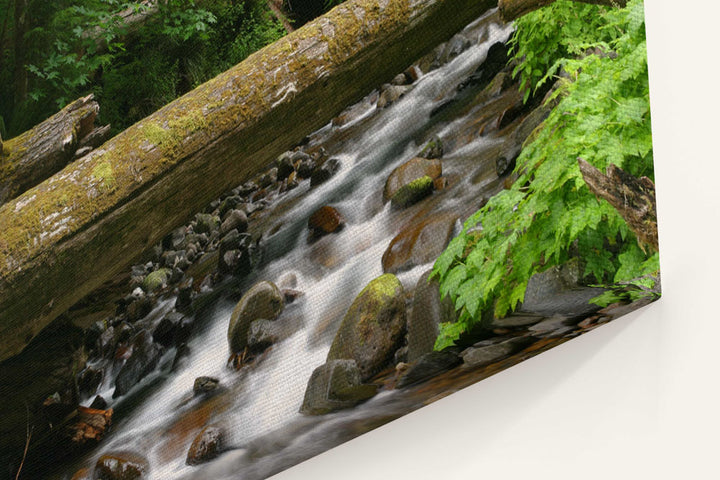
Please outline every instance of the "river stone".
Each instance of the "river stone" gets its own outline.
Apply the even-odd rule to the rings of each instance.
[[[293,155],[296,152],[288,151],[282,154],[276,159],[277,175],[278,180],[282,180],[286,179],[295,171]]]
[[[252,238],[250,234],[246,233],[239,233],[237,229],[233,229],[221,238],[218,249],[218,269],[221,274],[244,275],[248,273],[252,270],[252,260],[250,250],[252,246]]]
[[[128,452],[116,452],[102,455],[98,460],[95,466],[93,479],[98,480],[134,480],[144,478],[149,472],[149,462],[143,456]]]
[[[257,319],[250,324],[248,334],[247,345],[250,352],[254,354],[261,353],[274,344],[283,339],[283,328],[278,322],[264,319]]]
[[[195,223],[194,232],[199,234],[206,233],[208,234],[218,229],[220,222],[219,217],[214,216],[210,214],[202,213],[198,213],[195,217]]]
[[[326,161],[323,165],[318,168],[314,169],[311,175],[311,187],[314,187],[323,183],[330,179],[339,169],[340,163],[338,159],[332,158]]]
[[[391,200],[393,207],[398,208],[405,208],[419,201],[432,194],[434,187],[434,183],[432,178],[428,176],[424,176],[401,187],[394,195]]]
[[[175,341],[178,330],[184,318],[183,314],[176,312],[170,312],[160,321],[153,331],[152,335],[155,342],[165,347],[169,347],[175,344]]]
[[[440,332],[440,323],[457,321],[454,306],[448,295],[441,301],[438,280],[428,281],[432,270],[428,270],[418,280],[408,320],[408,345],[407,362],[414,362],[426,353],[432,352],[436,339]]]
[[[410,269],[416,266],[425,264],[434,261],[443,251],[451,239],[456,221],[459,217],[454,213],[435,213],[421,221],[410,225],[404,229],[393,238],[383,255],[382,260],[383,271],[387,273],[395,273]]]
[[[528,346],[536,340],[532,337],[516,337],[496,344],[479,347],[471,347],[465,350],[461,354],[465,367],[480,367],[495,363],[514,354]]]
[[[381,87],[381,91],[377,103],[377,108],[381,109],[386,107],[390,105],[395,102],[403,96],[410,90],[410,86],[406,86],[386,84]]]
[[[208,426],[203,429],[195,438],[192,443],[188,452],[186,460],[186,465],[198,465],[209,461],[215,458],[221,453],[224,437],[224,433],[221,428],[214,426]]]
[[[311,157],[306,159],[302,160],[298,163],[297,170],[297,175],[301,178],[311,178],[312,174],[316,167],[315,161]]]
[[[384,201],[391,200],[400,189],[414,181],[426,176],[430,177],[431,182],[442,175],[442,164],[440,160],[415,157],[394,169],[389,176],[384,187],[383,196]]]
[[[241,210],[233,209],[228,215],[221,225],[220,231],[222,236],[233,230],[237,230],[239,234],[246,232],[248,228],[248,221],[247,216],[245,212]]]
[[[343,219],[339,212],[334,207],[328,206],[323,206],[314,212],[310,217],[308,221],[308,227],[314,236],[319,236],[337,231],[343,225]]]
[[[128,392],[141,380],[155,369],[162,355],[163,351],[162,347],[157,344],[153,343],[150,333],[144,330],[140,330],[133,338],[131,342],[132,348],[132,352],[121,368],[115,380],[115,390],[112,397],[115,398]]]
[[[170,279],[171,273],[172,275],[172,270],[165,268],[161,268],[153,272],[148,275],[143,282],[142,287],[144,291],[149,293],[157,290],[166,286]]]
[[[406,311],[403,286],[394,274],[384,274],[370,282],[355,299],[342,321],[328,354],[327,360],[346,359],[354,359],[360,371],[361,381],[365,381],[382,369],[392,358],[395,351],[399,348],[404,336],[406,324]]]
[[[277,286],[271,282],[263,281],[257,283],[246,292],[236,306],[231,316],[228,332],[228,340],[231,352],[241,353],[247,345],[247,341],[250,324],[257,319],[275,320],[284,309],[284,298]]]
[[[397,388],[403,388],[426,380],[451,369],[464,362],[456,353],[449,351],[432,351],[422,355],[415,364],[411,365],[397,383]]]
[[[214,377],[204,376],[195,378],[193,386],[193,392],[195,396],[200,395],[212,392],[218,388],[219,384],[219,379]]]
[[[438,159],[443,156],[444,150],[443,144],[441,140],[438,136],[434,136],[426,145],[421,151],[418,155],[418,157],[426,159]]]
[[[360,371],[355,361],[346,359],[331,360],[315,369],[312,374],[308,383],[300,413],[307,415],[322,415],[338,410],[352,407],[373,396],[377,393],[377,386],[362,384]]]

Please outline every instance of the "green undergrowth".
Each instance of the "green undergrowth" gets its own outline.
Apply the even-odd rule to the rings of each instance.
[[[482,324],[483,312],[502,317],[514,310],[523,298],[531,275],[579,256],[585,266],[584,275],[588,283],[606,286],[611,290],[594,301],[601,304],[659,294],[654,289],[659,273],[658,255],[639,243],[617,211],[607,201],[598,201],[585,184],[578,166],[578,157],[603,170],[612,163],[633,175],[653,177],[653,156],[651,139],[647,59],[643,3],[638,0],[631,0],[624,9],[585,5],[564,0],[527,15],[518,21],[512,44],[517,73],[528,91],[550,80],[560,84],[553,94],[560,102],[521,152],[514,173],[518,177],[511,187],[497,195],[466,221],[462,231],[435,263],[433,276],[439,279],[442,296],[450,295],[460,316],[457,322],[443,324],[435,346],[439,350],[455,343],[465,331]]]

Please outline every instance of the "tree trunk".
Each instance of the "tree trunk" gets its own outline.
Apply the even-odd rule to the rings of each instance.
[[[420,57],[497,4],[491,0],[351,0],[249,57],[243,62],[147,117],[47,180],[0,207],[0,317],[0,361],[19,352],[50,321],[115,274],[122,271],[172,229],[182,224],[216,197],[266,168],[271,161],[382,83],[386,83]]]
[[[80,148],[88,146],[98,146],[107,136],[110,127],[95,128],[94,122],[99,111],[99,107],[91,95],[77,100],[35,127],[13,139],[7,140],[0,149],[0,205],[17,196],[59,171],[72,159]]]
[[[510,22],[544,6],[554,3],[557,0],[499,0],[498,5],[502,18],[506,23]],[[573,0],[575,1],[590,4],[623,7],[627,4],[627,0]]]
[[[649,246],[652,251],[658,251],[658,239],[655,192],[654,184],[649,178],[645,177],[638,179],[612,164],[607,169],[606,175],[583,159],[578,158],[578,161],[582,175],[591,192],[599,199],[605,199],[617,210],[635,234],[642,249]]]

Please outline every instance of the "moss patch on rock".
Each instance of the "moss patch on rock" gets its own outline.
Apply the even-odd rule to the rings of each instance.
[[[426,175],[407,184],[400,188],[390,200],[394,208],[405,208],[431,195],[434,187],[432,178]]]

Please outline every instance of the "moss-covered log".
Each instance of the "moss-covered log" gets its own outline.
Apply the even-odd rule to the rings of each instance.
[[[0,207],[0,333],[0,360],[16,354],[52,319],[128,265],[172,228],[179,225],[214,198],[263,169],[270,161],[375,87],[386,81],[496,4],[494,0],[350,0],[266,48],[131,127],[38,186]]]
[[[555,2],[557,0],[498,0],[498,6],[502,17],[505,22],[510,22],[533,11]],[[628,0],[573,0],[573,1],[590,4],[611,6],[624,7]]]
[[[46,179],[66,166],[80,148],[90,143],[101,143],[104,139],[100,134],[99,142],[95,142],[99,132],[107,134],[109,127],[96,128],[94,123],[100,107],[90,94],[73,102],[51,117],[24,133],[5,142],[0,149],[0,205],[15,197]]]

